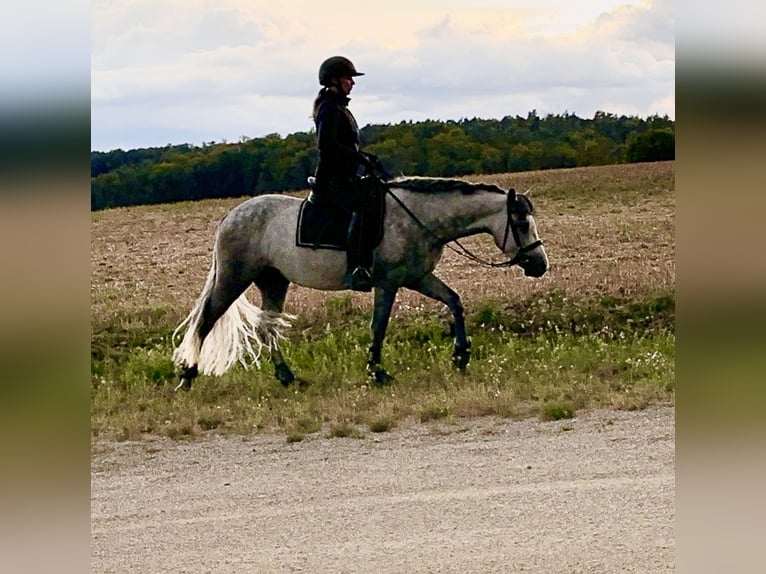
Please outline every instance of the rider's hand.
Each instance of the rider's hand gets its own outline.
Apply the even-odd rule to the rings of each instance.
[[[374,156],[370,157],[370,154],[363,152],[359,152],[358,159],[359,163],[364,167],[367,172],[372,172],[376,167],[375,163],[378,159]]]
[[[377,156],[371,153],[365,152],[360,152],[366,156],[369,161],[369,164],[372,169],[380,171],[384,168],[382,164]]]

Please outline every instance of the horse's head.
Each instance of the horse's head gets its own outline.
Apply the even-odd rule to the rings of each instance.
[[[528,192],[519,194],[512,188],[507,194],[506,215],[503,219],[503,224],[497,226],[493,233],[496,244],[504,253],[511,258],[507,265],[513,265],[517,264],[522,267],[526,276],[540,277],[549,269],[549,263],[542,241],[539,237],[534,216],[534,208]]]

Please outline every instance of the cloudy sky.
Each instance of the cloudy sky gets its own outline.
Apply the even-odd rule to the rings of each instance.
[[[644,117],[653,114],[675,116],[675,17],[671,0],[391,0],[353,3],[329,0],[94,0],[91,4],[91,129],[93,150],[129,149],[187,143],[220,142],[277,133],[283,135],[311,129],[310,108],[318,88],[317,69],[324,58],[334,55],[347,55],[366,76],[357,79],[350,106],[360,125],[429,119],[496,118],[512,115],[572,113],[590,118],[597,110]]]

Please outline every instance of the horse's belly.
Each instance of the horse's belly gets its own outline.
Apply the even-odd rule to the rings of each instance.
[[[274,260],[274,266],[291,282],[306,287],[323,290],[339,290],[344,289],[343,278],[345,271],[346,259],[345,252],[323,249],[317,249],[294,247]]]

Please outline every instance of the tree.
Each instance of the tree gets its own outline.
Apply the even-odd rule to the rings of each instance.
[[[663,128],[661,129],[650,129],[643,133],[632,133],[628,138],[626,153],[626,158],[628,162],[647,162],[673,160],[675,159],[675,142],[673,129]]]
[[[474,118],[457,121],[404,121],[394,125],[374,125],[362,127],[360,135],[363,149],[379,156],[391,174],[456,177],[480,173],[497,173],[615,163],[675,159],[674,122],[666,116],[651,116],[646,119],[616,115],[599,111],[589,120],[571,114],[549,114],[542,118],[533,110],[525,116],[507,116],[500,120]],[[185,144],[154,148],[91,153],[91,209],[208,198],[237,197],[262,193],[306,189],[306,176],[312,174],[316,166],[315,132],[299,132],[283,138],[276,132],[261,138],[240,137],[235,143],[205,143],[201,147]]]

